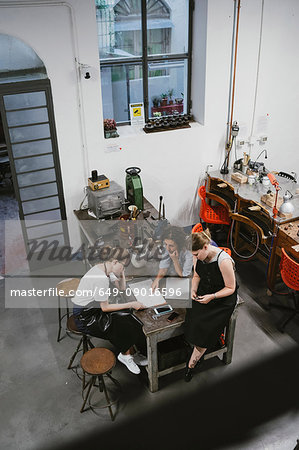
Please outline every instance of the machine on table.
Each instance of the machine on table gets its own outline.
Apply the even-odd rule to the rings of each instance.
[[[141,169],[137,167],[130,167],[126,169],[126,188],[127,200],[126,200],[123,188],[114,181],[109,182],[108,178],[104,175],[98,175],[96,170],[92,171],[92,176],[88,180],[87,193],[88,203],[88,207],[94,214],[97,219],[110,218],[114,216],[119,216],[126,211],[124,211],[128,205],[135,205],[139,212],[144,210],[143,191],[142,183],[139,174]]]
[[[109,218],[115,215],[120,215],[124,208],[126,203],[124,195],[124,191],[120,185],[113,181],[111,181],[110,186],[104,189],[96,190],[92,190],[88,185],[87,189],[88,207],[95,215],[97,219]]]
[[[131,167],[126,169],[126,187],[127,199],[129,203],[136,206],[139,210],[143,211],[144,207],[143,200],[143,189],[141,181],[139,174],[141,169],[137,167]]]

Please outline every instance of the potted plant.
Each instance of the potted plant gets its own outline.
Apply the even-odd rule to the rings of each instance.
[[[153,107],[155,108],[158,108],[159,106],[160,101],[160,97],[156,96],[155,96],[153,97],[152,98]]]
[[[161,96],[161,104],[162,108],[163,106],[167,106],[168,96],[168,94],[166,93],[162,93]]]
[[[172,105],[173,103],[173,98],[172,100],[174,90],[173,88],[168,90],[169,101],[169,105]]]
[[[182,104],[183,103],[184,95],[185,94],[181,93],[182,98],[175,98],[176,105],[177,104]]]
[[[114,138],[119,136],[116,130],[117,130],[116,123],[114,119],[104,119],[104,132],[105,138]]]

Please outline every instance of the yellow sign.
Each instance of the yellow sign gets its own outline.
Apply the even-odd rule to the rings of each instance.
[[[139,108],[134,108],[133,111],[133,116],[136,117],[140,117],[142,113],[141,108],[142,107],[137,107]]]
[[[130,115],[131,125],[143,125],[144,123],[144,104],[141,102],[137,103],[133,103],[129,104],[130,111]]]

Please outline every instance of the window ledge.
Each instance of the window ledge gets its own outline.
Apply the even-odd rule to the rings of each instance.
[[[170,129],[168,130],[149,133],[145,133],[141,127],[128,125],[118,126],[117,131],[119,135],[120,138],[134,137],[139,136],[150,136],[160,134],[166,135],[164,134],[169,133],[185,132],[191,129],[196,128],[202,127],[202,124],[192,121],[194,122],[190,122],[190,128],[184,128]]]

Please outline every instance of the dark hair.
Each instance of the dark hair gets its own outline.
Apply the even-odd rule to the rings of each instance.
[[[130,255],[127,249],[120,247],[103,246],[99,248],[93,249],[92,248],[87,260],[93,265],[105,262],[110,261],[116,260],[123,263],[125,265],[129,264],[130,259]]]
[[[181,228],[173,226],[169,226],[171,227],[166,228],[162,235],[162,240],[163,242],[166,238],[175,242],[177,246],[179,251],[180,251],[185,248],[187,243],[186,240],[187,237],[185,233]]]

